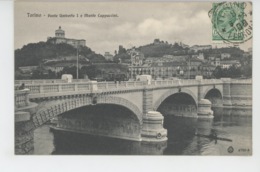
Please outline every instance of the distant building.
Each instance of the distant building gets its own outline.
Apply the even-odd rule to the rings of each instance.
[[[153,44],[156,45],[164,45],[168,44],[167,40],[166,42],[162,41],[159,39],[154,39],[154,40]]]
[[[128,52],[131,57],[131,65],[134,66],[139,66],[143,65],[144,55],[144,54],[134,49],[132,49]]]
[[[63,70],[64,68],[65,66],[66,68],[66,65],[60,64],[52,64],[54,65],[45,66],[46,71],[47,70],[50,70],[56,73],[57,73]]]
[[[195,45],[189,48],[192,50],[194,50],[194,52],[198,52],[200,50],[205,50],[212,49],[212,45]]]
[[[192,58],[197,58],[201,60],[204,60],[204,54],[202,53],[200,53],[197,55],[198,54],[192,55]]]
[[[179,45],[183,48],[190,48],[188,47],[190,46],[183,43],[181,41]]]
[[[208,62],[212,65],[216,66],[220,66],[220,58],[216,57],[218,58],[212,57],[210,57]]]
[[[193,71],[197,71],[198,70],[200,65],[204,62],[203,61],[197,58],[192,58],[188,60],[187,61],[188,65],[189,65],[191,70]]]
[[[221,53],[221,57],[222,61],[224,59],[228,59],[232,56],[228,53]]]
[[[167,59],[165,60],[170,62],[171,60],[171,62],[176,61],[184,61],[189,57],[186,55],[178,55],[180,56],[172,55],[164,55],[163,58]]]
[[[134,78],[135,79],[137,75],[151,75],[153,79],[159,79],[157,78],[165,79],[173,77],[184,78],[195,78],[196,75],[202,75],[206,78],[210,78],[212,75],[212,73],[216,67],[215,66],[208,63],[204,63],[201,59],[196,58],[184,61],[164,62],[158,62],[149,64],[145,64],[141,66],[129,66],[129,74],[130,78]]]
[[[221,57],[220,54],[210,54],[208,57],[208,63],[214,66],[220,66]]]
[[[114,56],[108,52],[105,52],[104,56],[107,61],[113,61],[113,58]]]
[[[216,58],[214,64],[213,65],[218,66],[222,65],[220,63],[220,58]]]
[[[161,43],[160,39],[154,39],[154,40],[153,44],[156,45],[161,44]]]
[[[165,55],[162,57],[151,57],[145,58],[145,64],[157,63],[162,62],[180,62],[184,61],[189,57],[187,56],[179,56],[169,55]]]
[[[241,66],[240,62],[236,60],[222,60],[224,61],[220,61],[220,65],[222,69],[223,68],[224,70],[224,68],[228,69],[229,68],[232,66],[239,67]]]
[[[30,73],[35,70],[36,70],[38,66],[23,66],[18,68],[24,73]]]
[[[43,66],[46,70],[50,70],[56,73],[60,72],[61,71],[66,67],[70,67],[78,65],[77,64],[77,62],[75,56],[73,60],[73,58],[70,60],[66,60],[62,59],[58,60],[49,60],[44,62]],[[89,65],[89,61],[87,59],[83,58],[79,58],[79,68],[81,68],[83,66],[87,66]]]
[[[47,42],[50,42],[54,44],[58,44],[63,43],[68,44],[76,48],[80,46],[84,46],[86,45],[86,41],[83,39],[75,39],[65,38],[65,31],[61,29],[61,26],[59,26],[59,30],[58,28],[55,32],[55,37],[49,37],[47,38]]]
[[[204,63],[200,65],[200,70],[199,68],[200,74],[201,75],[204,77],[202,78],[211,78],[212,74],[216,67],[217,66],[212,65],[208,63]]]
[[[181,75],[185,74],[184,73],[183,71],[187,70],[187,66],[186,62],[157,62],[159,63],[145,64],[141,66],[129,66],[129,71],[131,79],[132,78],[136,78],[137,75],[146,75],[144,74],[151,75],[154,79],[159,78],[164,78],[175,77]]]

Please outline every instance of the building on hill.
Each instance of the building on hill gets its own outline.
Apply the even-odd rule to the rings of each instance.
[[[183,75],[184,73],[183,71],[187,70],[187,66],[186,62],[157,62],[159,63],[145,64],[141,66],[129,66],[129,72],[130,78],[131,78],[135,79],[137,75],[143,75],[148,74],[146,75],[151,75],[153,79],[162,78],[162,79],[179,76],[179,75]]]
[[[212,49],[212,45],[195,45],[191,47],[190,46],[190,50],[194,50],[192,51],[197,52],[200,50],[207,50]]]
[[[221,59],[224,60],[222,59],[227,59],[231,58],[231,55],[228,53],[221,53]]]
[[[197,67],[200,66],[203,62],[201,59],[197,58],[192,58],[190,59],[186,62],[190,63],[190,67],[195,69],[199,68]]]
[[[132,49],[128,52],[131,57],[131,65],[134,66],[139,66],[143,65],[144,55],[144,54],[138,51],[133,48],[134,49]]]
[[[56,73],[57,73],[61,71],[66,67],[72,67],[77,65],[76,59],[72,60],[59,60],[54,61],[50,60],[45,62],[43,65],[46,70],[50,70]],[[79,59],[79,70],[82,66],[86,66],[89,65],[89,61],[85,59]]]
[[[208,57],[208,63],[215,66],[220,66],[221,56],[220,54],[209,54]]]
[[[114,56],[108,52],[105,52],[104,56],[107,61],[113,61],[113,58]]]
[[[172,61],[170,62],[177,61],[184,61],[189,57],[186,55],[164,55],[163,58],[164,58],[168,61]]]
[[[192,55],[192,58],[197,58],[201,60],[205,60],[204,55],[203,53],[198,53],[200,54],[196,54]]]
[[[225,69],[223,68],[227,69],[231,67],[231,66],[240,67],[241,65],[241,63],[237,60],[222,60],[224,61],[220,61],[220,64],[221,68],[222,68]]]
[[[83,39],[75,39],[65,38],[65,31],[61,29],[61,26],[58,27],[60,28],[55,31],[55,37],[49,37],[47,38],[47,42],[50,42],[54,44],[58,44],[63,43],[68,44],[76,48],[80,46],[86,46],[86,41]]]
[[[178,44],[183,48],[189,48],[189,45],[185,44],[181,42]]]
[[[23,66],[18,68],[24,73],[31,73],[39,67],[37,66]]]
[[[164,62],[158,62],[149,64],[145,64],[141,66],[129,66],[129,77],[135,79],[137,75],[151,75],[153,79],[159,79],[157,78],[165,79],[175,77],[187,79],[190,78],[195,78],[197,74],[198,75],[202,75],[206,78],[210,78],[212,76],[212,72],[214,71],[216,67],[215,66],[208,63],[203,62],[197,58],[193,59],[190,59],[190,61],[184,61]]]
[[[196,75],[202,75],[204,79],[205,78],[211,78],[212,74],[216,67],[217,66],[212,65],[209,63],[204,63],[200,65],[199,70],[201,72]]]
[[[169,44],[167,42],[161,41],[161,40],[157,38],[156,40],[155,38],[153,44],[156,45],[160,45]]]
[[[160,39],[154,39],[154,40],[153,44],[156,45],[161,44],[161,43]]]
[[[145,58],[145,64],[149,64],[163,62],[180,62],[184,61],[189,57],[187,56],[179,56],[169,55],[165,55],[162,57],[151,57]]]

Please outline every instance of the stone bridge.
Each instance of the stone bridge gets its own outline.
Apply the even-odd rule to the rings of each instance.
[[[148,142],[163,142],[167,140],[167,131],[163,127],[163,115],[175,115],[188,117],[209,118],[213,118],[213,112],[210,106],[221,106],[233,108],[252,108],[252,80],[232,80],[228,78],[221,79],[199,80],[157,80],[150,83],[138,81],[130,81],[118,83],[110,82],[101,82],[81,80],[74,80],[71,84],[61,80],[29,80],[15,81],[16,88],[23,83],[25,84],[25,90],[16,91],[15,97],[16,115],[15,113],[16,125],[16,154],[22,154],[30,152],[30,139],[33,140],[32,131],[36,128],[57,117],[58,121],[55,129],[59,130],[107,136],[116,138]],[[92,107],[105,108],[111,106],[116,112],[118,107],[122,107],[127,111],[131,112],[131,115],[127,117],[118,116],[114,118],[102,117],[99,124],[94,124],[93,120],[94,116],[82,117],[67,115],[62,115],[84,107]]]

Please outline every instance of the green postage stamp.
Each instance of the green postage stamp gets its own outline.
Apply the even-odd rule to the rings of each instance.
[[[221,41],[233,43],[242,43],[252,38],[252,3],[250,2],[219,2],[217,3],[213,3],[212,8],[209,13],[210,18],[211,16],[212,26],[212,40],[215,41]]]

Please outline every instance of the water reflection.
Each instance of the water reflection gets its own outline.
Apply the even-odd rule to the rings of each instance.
[[[51,154],[74,155],[80,154],[97,155],[162,155],[165,148],[166,148],[167,142],[161,143],[157,143],[151,144],[142,142],[130,141],[120,139],[108,138],[96,136],[80,134],[71,133],[60,131],[53,131],[54,135],[54,144],[56,149]]]
[[[72,154],[97,155],[252,155],[252,123],[251,110],[237,110],[218,108],[214,108],[214,119],[204,119],[177,117],[165,114],[165,121],[164,126],[168,131],[168,139],[167,143],[155,144],[149,144],[141,142],[129,141],[102,137],[63,132],[49,132],[49,126],[43,126],[35,131],[35,154],[59,154],[68,155]],[[199,137],[194,134],[197,133],[204,135],[210,135],[214,132],[218,137],[231,139],[231,142],[204,137]],[[227,152],[231,145],[233,149],[233,152]]]

